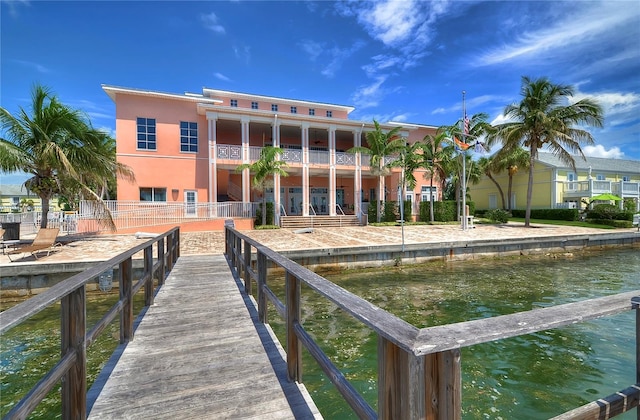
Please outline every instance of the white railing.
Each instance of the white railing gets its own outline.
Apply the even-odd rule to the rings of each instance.
[[[336,152],[336,164],[339,165],[351,166],[355,166],[355,155],[350,153],[340,152]]]
[[[313,164],[329,164],[329,152],[325,151],[311,150],[309,150],[309,162]]]
[[[198,220],[208,220],[224,218],[250,218],[255,217],[256,210],[258,205],[253,203],[231,202],[209,203],[173,203],[129,201],[105,201],[117,229],[140,228],[161,225],[171,225]],[[82,231],[86,232],[107,230],[96,220],[96,203],[91,201],[81,201],[80,206],[79,218],[81,221]]]
[[[640,197],[640,183],[636,182],[593,180],[587,180],[583,181],[576,181],[564,182],[564,192],[566,196],[575,197],[589,197],[605,193],[609,193],[624,197]]]
[[[216,156],[218,159],[233,160],[237,160],[242,161],[242,146],[238,145],[223,145],[217,144]],[[258,155],[259,158],[259,152]]]
[[[20,236],[35,234],[40,227],[42,218],[42,211],[28,211],[28,212],[4,214],[0,215],[0,223],[20,223]],[[76,233],[78,228],[78,213],[74,212],[53,211],[49,211],[47,218],[47,228],[59,228],[61,233],[68,234]]]
[[[282,161],[283,160],[287,162],[294,162],[301,163],[302,161],[302,150],[298,149],[283,149],[282,157]]]

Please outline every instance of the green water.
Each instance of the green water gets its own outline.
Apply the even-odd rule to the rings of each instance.
[[[435,263],[386,269],[346,271],[325,276],[339,285],[420,328],[506,314],[640,289],[640,250],[635,248],[557,257],[491,259],[450,263]],[[469,347],[462,350],[463,414],[464,419],[545,419],[626,388],[635,382],[635,315],[630,311],[616,316],[549,331]],[[309,289],[303,287],[303,323],[327,354],[371,405],[376,409],[377,389],[377,336]],[[323,415],[329,419],[357,418],[305,351],[303,380]],[[281,324],[273,314],[270,319],[280,339],[284,343]],[[282,280],[276,278],[270,283],[282,297]],[[635,413],[631,412],[618,418],[635,418]]]

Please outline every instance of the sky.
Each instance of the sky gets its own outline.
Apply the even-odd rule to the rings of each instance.
[[[436,126],[453,124],[462,116],[463,102],[470,117],[483,111],[491,124],[505,122],[502,112],[507,105],[519,102],[522,77],[546,77],[553,83],[574,86],[574,101],[589,97],[599,102],[605,112],[604,128],[589,128],[596,145],[582,147],[587,156],[640,160],[640,1],[420,1],[410,0],[365,2],[323,1],[10,1],[0,0],[0,106],[12,113],[29,108],[31,87],[37,83],[49,87],[63,103],[86,112],[94,125],[115,135],[115,105],[102,89],[102,84],[175,93],[202,92],[202,87],[356,107],[349,119],[364,121],[393,121]],[[1,184],[17,183],[21,176],[2,174]]]

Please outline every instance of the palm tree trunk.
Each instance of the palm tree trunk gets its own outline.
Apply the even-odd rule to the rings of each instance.
[[[487,174],[488,178],[494,183],[497,188],[499,192],[502,204],[502,208],[505,209],[507,209],[507,207],[505,203],[505,198],[504,193],[500,185],[491,174]]]
[[[531,204],[532,198],[533,187],[534,167],[534,162],[536,154],[536,150],[533,145],[534,143],[532,142],[530,153],[529,177],[528,181],[527,198],[525,217],[525,227],[530,227]]]
[[[434,222],[434,214],[433,195],[433,173],[431,173],[430,182],[430,221],[433,222]]]
[[[510,174],[509,178],[508,189],[508,195],[507,210],[510,211],[512,210],[511,207],[512,186],[513,177]]]
[[[48,215],[50,208],[49,200],[50,198],[48,194],[41,194],[39,196],[41,200],[42,208],[41,217],[40,228],[47,228],[48,219]]]
[[[267,221],[266,215],[267,211],[266,206],[266,188],[263,188],[262,201],[262,225],[265,226],[266,224],[266,219]]]

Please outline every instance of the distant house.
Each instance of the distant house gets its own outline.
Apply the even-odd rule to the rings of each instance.
[[[587,157],[575,157],[575,170],[565,164],[553,154],[540,151],[534,167],[534,180],[532,202],[532,208],[584,208],[583,200],[590,202],[592,197],[605,193],[609,193],[625,199],[634,200],[636,210],[640,212],[640,161]],[[504,192],[505,204],[510,200],[511,209],[526,209],[526,201],[529,170],[522,167],[513,177],[511,197],[507,197],[509,178],[507,170],[494,176]],[[502,208],[502,203],[498,189],[485,175],[479,184],[469,186],[471,199],[477,209],[489,209]],[[617,203],[622,207],[622,202]]]
[[[31,200],[35,206],[36,200],[40,205],[40,200],[35,194],[28,190],[22,185],[0,185],[0,212],[17,212],[22,210],[21,203],[25,204]]]

